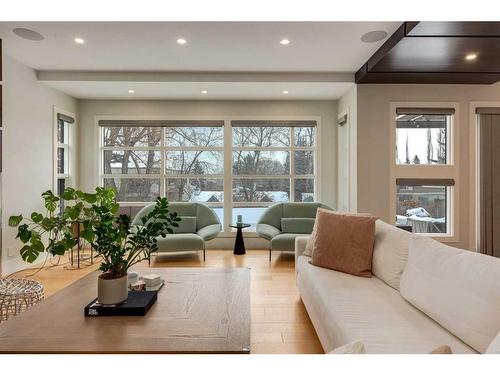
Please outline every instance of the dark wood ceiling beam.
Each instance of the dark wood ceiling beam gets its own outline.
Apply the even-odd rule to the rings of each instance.
[[[496,62],[500,61],[500,22],[404,22],[358,71],[355,75],[355,83],[406,83],[445,84],[490,84],[500,81],[500,65]],[[471,61],[465,59],[466,55],[471,53],[476,54],[478,58]]]

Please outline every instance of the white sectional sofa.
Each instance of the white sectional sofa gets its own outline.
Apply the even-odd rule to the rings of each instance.
[[[376,224],[376,236],[373,259],[373,278],[363,278],[311,265],[309,257],[302,255],[307,241],[307,237],[296,238],[296,281],[301,296],[325,352],[358,340],[364,344],[366,353],[428,353],[442,345],[449,345],[454,353],[484,353],[500,330],[500,259],[447,246],[426,237],[409,233],[378,220]]]

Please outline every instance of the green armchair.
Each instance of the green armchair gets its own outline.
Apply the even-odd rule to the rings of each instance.
[[[187,202],[188,203],[169,203],[169,210],[172,212],[177,212],[182,219],[178,228],[173,228],[175,234],[167,234],[165,238],[158,236],[158,253],[162,253],[186,251],[203,251],[203,259],[205,262],[205,242],[217,237],[221,230],[221,224],[214,210],[204,204]],[[141,217],[151,211],[154,207],[154,203],[141,209],[134,218],[132,224],[136,224],[140,223]]]
[[[270,241],[269,259],[271,262],[272,250],[285,251],[294,251],[296,237],[308,235],[312,233],[317,209],[322,208],[331,209],[327,206],[320,203],[279,203],[270,207],[263,213],[256,226],[256,231],[260,237],[264,238]]]

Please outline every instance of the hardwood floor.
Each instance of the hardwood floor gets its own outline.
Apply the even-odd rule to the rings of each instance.
[[[324,353],[303,304],[300,300],[295,283],[294,262],[293,254],[281,253],[273,253],[273,261],[269,264],[268,257],[268,252],[264,250],[249,250],[245,256],[233,256],[232,251],[216,250],[207,250],[206,259],[204,264],[201,254],[190,253],[175,255],[166,255],[153,258],[151,267],[247,267],[251,269],[251,352],[255,354],[276,353]],[[69,270],[63,265],[54,266],[43,270],[31,277],[44,283],[46,296],[49,296],[85,275],[98,268],[97,264],[77,270]],[[12,276],[17,277],[32,274],[34,270],[26,270]],[[142,262],[136,268],[148,268],[147,262]]]

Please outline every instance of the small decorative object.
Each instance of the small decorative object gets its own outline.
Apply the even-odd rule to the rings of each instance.
[[[237,223],[242,223],[242,215],[237,215]]]
[[[147,287],[153,287],[158,285],[161,283],[161,279],[160,275],[154,274],[148,274],[150,275],[146,275],[141,279],[143,279]]]
[[[151,307],[157,300],[157,292],[147,292],[143,291],[139,292],[133,291],[128,292],[128,297],[125,302],[117,305],[103,305],[96,299],[84,308],[84,315],[87,317],[110,316],[145,316]]]
[[[135,284],[138,280],[139,282],[139,276],[138,272],[134,271],[129,271],[127,277],[128,275],[128,285],[130,285]]]
[[[146,291],[146,285],[144,281],[142,280],[140,280],[133,284],[132,284],[130,289],[133,291]]]
[[[11,317],[16,315],[29,308],[44,299],[44,292],[43,285],[35,280],[25,279],[0,279],[0,322],[5,321]]]

